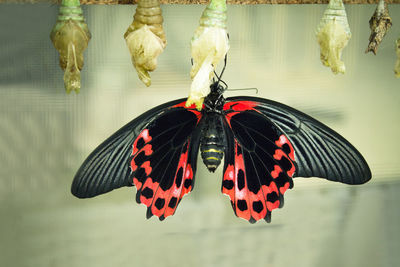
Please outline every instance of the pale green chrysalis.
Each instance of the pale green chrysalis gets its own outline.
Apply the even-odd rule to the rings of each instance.
[[[59,9],[59,13],[57,21],[52,30],[50,37],[55,47],[59,53],[60,66],[64,71],[64,84],[67,94],[72,91],[79,92],[81,85],[80,70],[82,69],[84,62],[83,53],[87,46],[91,36],[83,15],[79,0],[63,0]]]

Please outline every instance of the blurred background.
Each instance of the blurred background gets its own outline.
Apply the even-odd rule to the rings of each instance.
[[[92,37],[85,55],[81,93],[66,95],[63,86],[63,73],[58,64],[58,55],[48,37],[57,17],[58,6],[46,4],[26,5],[2,5],[0,12],[0,265],[21,267],[110,266],[400,266],[400,208],[400,141],[400,79],[396,79],[393,72],[395,61],[394,41],[400,36],[400,5],[389,5],[393,26],[383,41],[376,56],[365,53],[370,32],[368,22],[375,9],[375,5],[346,5],[352,37],[342,57],[346,65],[346,74],[336,76],[320,63],[315,31],[326,5],[265,5],[228,7],[228,26],[231,47],[224,79],[231,88],[257,87],[259,91],[256,96],[276,100],[294,107],[320,120],[346,137],[364,156],[371,167],[373,178],[369,183],[359,186],[350,186],[313,178],[296,178],[294,189],[285,193],[285,208],[273,211],[271,225],[261,221],[254,225],[235,217],[227,197],[221,194],[222,167],[212,175],[199,160],[195,189],[181,203],[175,215],[160,223],[157,218],[145,219],[145,206],[135,203],[135,188],[123,188],[92,199],[81,200],[71,196],[70,187],[74,174],[88,154],[101,142],[126,123],[147,110],[166,101],[187,96],[190,83],[190,40],[205,6],[175,5],[162,6],[168,46],[159,59],[158,69],[152,75],[152,86],[148,89],[140,82],[130,60],[123,36],[132,19],[135,6],[83,6]],[[255,91],[244,91],[239,94],[255,95]],[[238,92],[228,92],[226,96],[238,95]]]

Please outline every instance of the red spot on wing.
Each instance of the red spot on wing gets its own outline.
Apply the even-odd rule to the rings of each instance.
[[[196,106],[197,105],[193,104],[188,107],[186,107],[186,101],[184,101],[182,102],[177,104],[171,107],[172,108],[177,108],[181,107],[184,108],[193,113],[197,116],[198,120],[199,121],[202,115],[200,110],[199,112],[196,108]],[[203,103],[202,109],[204,108],[204,104]]]
[[[292,177],[295,171],[295,167],[293,163],[291,161],[292,166],[291,164],[291,169],[287,171],[287,175],[290,177]]]
[[[148,129],[144,129],[138,136],[135,140],[132,146],[132,151],[131,155],[135,156],[132,158],[130,163],[131,171],[134,172],[136,171],[138,167],[135,162],[135,159],[139,152],[144,151],[145,155],[149,156],[150,155],[153,153],[152,146],[149,144],[148,144],[152,139],[152,138],[149,133],[149,131]],[[140,140],[142,139],[145,145],[139,150],[137,147],[139,140]]]
[[[163,215],[166,205],[165,201],[168,196],[169,192],[169,190],[164,191],[161,187],[158,187],[157,191],[154,197],[150,208],[153,215],[160,217]],[[160,208],[157,207],[157,201],[165,202],[164,203],[164,205]]]
[[[261,191],[262,191],[264,196],[268,196],[266,195],[272,192],[271,191],[268,186],[264,185],[261,186]]]
[[[228,112],[225,115],[225,117],[229,125],[231,125],[230,123],[233,116],[243,111],[250,110],[254,110],[258,112],[260,112],[258,110],[254,109],[254,107],[259,105],[259,103],[258,102],[248,101],[234,101],[232,102],[226,102],[223,107],[223,110]]]
[[[133,144],[132,153],[132,155],[135,155],[138,151],[137,145],[138,141],[142,138],[144,142],[145,143],[149,143],[152,139],[153,138],[149,135],[149,131],[148,129],[144,129],[138,136],[135,140]]]
[[[273,178],[277,178],[282,171],[282,170],[279,165],[274,165],[274,169],[271,173],[271,175]]]
[[[252,192],[248,192],[250,193],[251,213],[252,217],[257,221],[262,219],[265,218],[267,211],[265,202],[265,198],[263,194],[262,190],[259,190],[256,195]],[[254,203],[261,203],[262,207],[261,211],[259,212],[257,212],[254,208]]]
[[[185,171],[185,179],[191,179],[193,177],[193,173],[190,163],[189,165],[188,163],[187,168]]]
[[[223,110],[244,111],[247,110],[254,110],[254,107],[258,106],[259,104],[258,102],[250,101],[233,101],[231,102],[226,102],[224,105]]]
[[[140,166],[145,169],[145,172],[147,176],[149,176],[152,170],[151,166],[150,165],[150,161],[147,161],[145,162]]]
[[[185,182],[188,183],[189,183],[190,180],[190,186],[186,188],[185,185],[182,190],[181,197],[186,194],[190,192],[192,189],[193,176],[193,172],[192,168],[190,164],[187,164],[187,167],[186,167],[184,179],[182,183],[184,184]]]
[[[135,177],[134,176],[133,181],[134,185],[136,186],[137,190],[140,190],[142,186],[142,183]]]
[[[182,102],[177,104],[171,107],[171,108],[175,108],[182,107],[188,109],[196,109],[196,105],[194,103],[191,105],[187,107],[186,105],[186,101],[184,101]],[[203,106],[204,108],[204,105]]]
[[[295,171],[295,167],[293,161],[288,157],[284,151],[280,149],[276,149],[275,152],[275,154],[273,156],[274,159],[279,160],[281,160],[283,156],[284,157],[289,160],[290,164],[291,164],[291,168],[286,172],[289,177],[291,178],[293,175]],[[271,176],[272,174],[273,178],[276,178],[278,176],[274,177],[271,171]],[[273,167],[276,168],[276,165]]]
[[[274,192],[278,194],[279,196],[279,192],[275,182],[272,181],[268,187],[270,192]]]
[[[271,210],[275,209],[279,208],[279,204],[280,204],[279,200],[274,201],[276,202],[272,202],[268,201],[266,202],[267,208],[269,211],[273,211]]]
[[[230,127],[231,127],[231,120],[233,116],[239,113],[240,112],[229,112],[231,113],[227,113],[225,116],[226,119]]]
[[[276,142],[275,142],[277,146],[281,147],[282,148],[284,144],[286,144],[288,145],[290,149],[289,156],[292,161],[296,161],[295,160],[294,150],[292,145],[286,136],[282,134]]]
[[[289,182],[286,182],[284,186],[280,188],[280,193],[283,195],[289,187],[290,186]]]
[[[276,149],[275,152],[274,156],[273,154],[274,159],[279,160],[281,160],[282,156],[286,157],[286,155],[283,150],[279,149]]]
[[[133,172],[137,170],[137,166],[134,160],[132,158],[130,165],[132,173]]]
[[[148,156],[152,154],[153,153],[152,146],[151,144],[148,144],[146,145],[141,149],[145,152],[146,157],[147,156]]]
[[[230,197],[231,201],[234,201],[235,197],[234,196],[235,193],[234,188],[234,165],[228,165],[225,171],[222,184],[222,193],[227,195]]]
[[[243,155],[241,154],[238,155],[238,146],[239,146],[236,140],[235,141],[235,166],[234,171],[235,177],[235,200],[234,198],[235,204],[235,211],[237,216],[247,220],[250,220],[251,216],[249,205],[248,197],[249,193],[247,188],[246,175],[244,164]],[[244,175],[244,187],[241,189],[239,189],[238,184],[238,175],[240,170],[243,171]],[[238,207],[241,206],[241,203],[246,203],[247,208],[244,210],[242,210]]]
[[[131,171],[134,172],[138,169],[138,167],[135,161],[136,157],[140,154],[140,152],[144,151],[145,155],[148,156],[152,154],[153,153],[152,148],[153,147],[149,144],[148,144],[143,147],[143,148],[136,152],[133,158],[132,158],[130,163]],[[147,165],[146,166],[150,167],[149,162],[147,160],[147,163],[145,162],[141,165],[141,167],[145,167],[143,165],[146,163]],[[151,168],[150,168],[150,172],[149,173],[151,172]]]
[[[172,108],[176,108],[181,107],[186,108],[185,104],[186,106],[186,101],[184,101],[182,102],[177,104],[171,107]],[[191,105],[194,107],[192,108],[195,108],[195,104]]]

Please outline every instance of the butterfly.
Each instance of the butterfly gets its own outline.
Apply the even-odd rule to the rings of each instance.
[[[183,196],[193,190],[194,185],[198,152],[209,171],[213,173],[223,160],[222,193],[229,196],[234,212],[238,216],[253,223],[259,220],[271,221],[271,211],[284,205],[284,193],[293,187],[293,177],[318,177],[347,184],[363,184],[371,179],[371,172],[364,158],[352,145],[336,132],[309,116],[295,109],[280,103],[261,98],[244,96],[224,98],[223,93],[227,88],[220,78],[210,85],[210,92],[205,98],[202,110],[198,111],[195,106],[185,107],[186,99],[174,100],[151,109],[127,124],[98,146],[87,158],[78,171],[73,181],[71,190],[73,195],[80,198],[87,198],[96,196],[124,186],[137,186],[136,201],[147,206],[147,219],[154,215],[161,220],[174,214]]]

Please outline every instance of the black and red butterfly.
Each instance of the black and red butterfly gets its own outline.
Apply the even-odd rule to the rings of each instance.
[[[93,197],[124,186],[137,186],[136,201],[147,206],[147,218],[156,215],[161,220],[175,213],[177,207],[183,196],[193,190],[198,150],[209,171],[214,172],[224,158],[222,192],[230,197],[232,206],[236,215],[253,223],[261,219],[271,222],[271,210],[283,207],[285,190],[293,188],[293,177],[317,177],[348,184],[362,184],[371,179],[371,172],[364,158],[352,145],[336,132],[309,116],[286,105],[262,98],[240,96],[224,99],[223,94],[225,89],[220,79],[211,85],[211,93],[205,98],[202,111],[196,110],[194,106],[185,108],[185,99],[176,100],[163,104],[148,111],[132,121],[111,136],[92,152],[77,172],[72,185],[72,193],[79,198]]]

